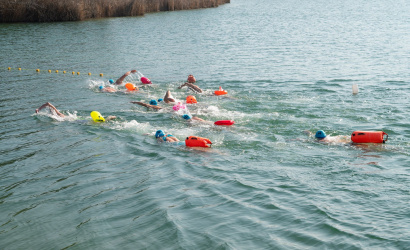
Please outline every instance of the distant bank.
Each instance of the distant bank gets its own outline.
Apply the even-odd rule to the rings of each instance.
[[[43,0],[0,0],[0,22],[42,22],[65,21],[77,21],[95,18],[131,16],[139,16],[150,12],[182,10],[204,8],[215,7],[225,3],[230,3],[230,0],[73,0],[69,1]]]

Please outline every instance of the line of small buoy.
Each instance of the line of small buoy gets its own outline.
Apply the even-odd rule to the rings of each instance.
[[[8,68],[0,68],[0,70],[6,70],[10,71],[14,70],[23,71],[23,70],[34,71],[38,73],[45,71],[51,74],[53,72],[57,74],[61,72],[64,74],[70,73],[71,72],[72,75],[81,75],[81,73],[77,71],[69,71],[50,70],[30,69],[24,69],[20,67],[18,68],[6,67]],[[100,74],[95,74],[98,75],[101,77],[105,76],[108,77],[116,77],[114,76],[105,75],[102,73],[98,73]],[[169,80],[173,78],[174,77],[164,77],[162,78],[157,78],[158,81],[158,79]],[[87,76],[95,75],[88,71]],[[176,78],[174,81],[178,81]]]
[[[10,71],[16,69],[19,71],[26,70],[34,70],[32,69],[23,69],[19,67],[20,68],[16,68],[8,67],[7,70]],[[72,71],[72,75],[80,75],[80,72]],[[39,73],[42,71],[39,69],[35,69],[36,72]],[[99,76],[102,77],[105,75],[103,73],[99,73]],[[49,69],[50,70],[47,70],[48,73],[52,73],[53,71]],[[59,72],[59,70],[54,70],[54,72],[58,74]],[[68,72],[64,70],[64,71],[61,72],[64,74],[65,74]],[[88,75],[90,76],[93,74],[90,72],[88,72]]]

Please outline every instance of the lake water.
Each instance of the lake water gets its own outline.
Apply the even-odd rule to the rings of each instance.
[[[406,1],[365,0],[321,1],[233,0],[216,8],[148,14],[142,17],[112,18],[80,22],[0,24],[0,101],[0,249],[410,249],[410,125],[410,4]],[[190,113],[208,121],[235,120],[235,126],[224,127],[198,123],[188,124],[166,104],[162,111],[153,111],[129,102],[162,98],[168,89],[181,101],[193,92],[177,88],[190,74],[195,75],[198,85],[206,92],[196,95],[198,105],[187,105]],[[384,131],[390,136],[385,144],[355,145],[348,143],[319,143],[305,131],[315,132],[320,129],[332,136],[349,136],[355,130]],[[100,93],[98,87],[132,69],[137,69],[155,84],[135,93]],[[182,140],[190,134],[208,138],[214,143],[211,149],[199,150],[156,141],[153,135],[157,129],[163,129]],[[35,113],[35,109],[49,101],[67,116],[61,120],[45,112]],[[90,113],[97,109],[103,116],[114,115],[119,119],[102,124],[91,122]],[[220,85],[229,92],[226,98],[211,95]],[[352,95],[352,84],[358,84],[359,94]],[[138,77],[132,75],[125,80],[138,84]]]

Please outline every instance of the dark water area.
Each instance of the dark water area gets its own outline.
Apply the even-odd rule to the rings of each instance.
[[[410,244],[409,186],[410,182],[409,158],[410,36],[410,5],[405,1],[388,2],[384,1],[253,1],[237,0],[217,8],[157,13],[136,17],[102,19],[71,23],[0,24],[0,209],[0,249],[408,249]],[[129,102],[162,98],[168,89],[180,101],[193,93],[199,104],[187,105],[190,113],[208,121],[234,120],[236,125],[225,127],[215,126],[211,123],[185,122],[179,113],[172,111],[172,105],[161,104],[163,110],[153,111]],[[315,133],[319,128],[334,138],[349,137],[353,131],[385,131],[389,136],[386,143],[356,145],[335,140],[325,143],[318,142],[306,132]],[[157,142],[153,135],[160,128],[182,140],[191,134],[208,138],[213,142],[212,148],[200,150],[174,144]],[[139,86],[139,92],[126,92],[122,84],[116,93],[102,93],[97,88],[135,68],[154,83],[144,87],[134,73],[125,79]],[[193,73],[204,93],[196,94],[179,86]],[[61,118],[45,110],[37,115],[34,110],[46,102],[54,104],[66,117]],[[115,115],[118,119],[104,123],[94,123],[89,115],[94,109],[104,116]],[[228,91],[228,97],[211,95],[219,86]],[[359,94],[352,95],[352,87],[357,83]]]

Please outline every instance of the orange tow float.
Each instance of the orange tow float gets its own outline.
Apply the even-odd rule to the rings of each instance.
[[[127,90],[131,91],[135,91],[139,89],[133,84],[131,83],[126,83],[125,86],[127,89]]]
[[[196,96],[189,95],[188,97],[187,95],[186,102],[186,103],[191,104],[196,104],[197,102],[196,98],[194,97]]]
[[[388,134],[382,131],[354,131],[351,135],[351,140],[355,143],[385,143],[388,139]]]
[[[201,137],[193,136],[188,136],[185,141],[185,145],[188,147],[211,147],[212,143],[209,139]]]
[[[220,85],[219,90],[216,90],[214,93],[219,96],[220,95],[225,95],[229,93],[225,90],[224,91]]]

